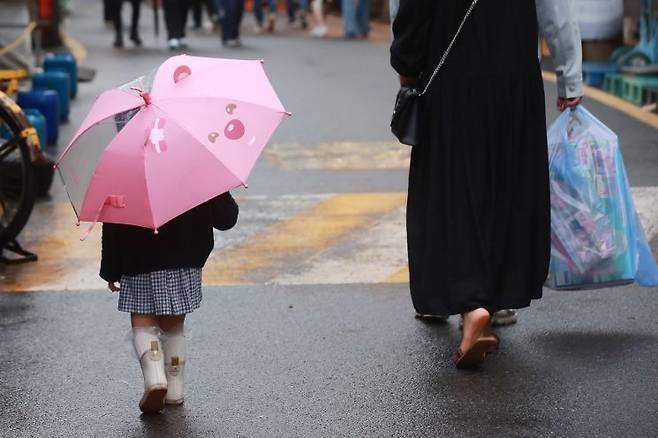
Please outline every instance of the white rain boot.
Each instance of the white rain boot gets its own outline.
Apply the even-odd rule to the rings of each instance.
[[[168,383],[168,390],[165,399],[165,404],[170,405],[179,405],[183,403],[184,399],[184,383],[185,351],[185,336],[181,333],[168,336],[165,342],[165,370]]]
[[[161,344],[157,335],[157,329],[153,328],[133,329],[133,338],[136,352],[138,356],[144,378],[144,393],[140,401],[139,406],[140,410],[145,413],[150,413],[157,412],[163,409],[165,397],[168,388],[165,370],[165,362]]]

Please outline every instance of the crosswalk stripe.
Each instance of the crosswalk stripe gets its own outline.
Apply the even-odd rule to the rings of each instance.
[[[313,169],[332,170],[364,170],[387,169],[405,169],[409,167],[411,149],[407,146],[403,145],[396,141],[380,142],[327,142],[308,145],[292,144],[274,144],[266,149],[265,156],[270,162],[283,170],[309,170]]]
[[[281,284],[408,283],[408,270],[406,266],[405,207],[406,193],[359,193],[237,197],[242,211],[237,227],[229,232],[216,232],[215,249],[204,270],[204,283],[208,285],[252,284],[272,283]],[[100,249],[100,231],[98,226],[85,243],[78,240],[84,229],[73,226],[73,216],[68,203],[39,203],[36,208],[33,220],[21,236],[21,242],[40,256],[40,262],[6,267],[0,275],[0,291],[53,290],[91,290],[105,288],[104,282],[98,277]],[[648,237],[658,254],[658,187],[633,188],[634,201]]]
[[[236,284],[272,282],[282,271],[286,264],[301,261],[349,236],[350,234],[366,228],[375,222],[380,217],[404,205],[406,198],[405,193],[349,193],[336,195],[287,220],[273,225],[266,230],[251,237],[243,244],[220,251],[206,267],[203,280],[208,284]]]
[[[399,207],[390,213],[380,217],[376,221],[335,244],[313,254],[298,263],[294,270],[289,270],[273,278],[270,282],[278,284],[297,284],[376,283],[382,282],[400,265],[406,264],[407,258],[406,240],[404,235],[405,225],[405,207]]]

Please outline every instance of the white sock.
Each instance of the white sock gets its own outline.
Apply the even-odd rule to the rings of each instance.
[[[144,354],[151,349],[151,343],[155,341],[159,342],[159,336],[158,338],[159,329],[156,327],[141,327],[133,329],[133,342],[134,346],[138,359],[141,359]]]

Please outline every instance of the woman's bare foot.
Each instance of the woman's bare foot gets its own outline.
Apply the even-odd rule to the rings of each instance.
[[[460,346],[460,350],[464,352],[468,351],[473,346],[490,324],[490,314],[485,308],[479,308],[464,314],[463,317],[464,324],[462,340]]]
[[[464,324],[462,341],[455,357],[455,364],[457,368],[462,369],[473,368],[478,366],[484,362],[486,355],[497,345],[497,340],[492,337],[491,338],[483,337],[483,335],[490,323],[490,315],[488,311],[482,308],[463,314]]]

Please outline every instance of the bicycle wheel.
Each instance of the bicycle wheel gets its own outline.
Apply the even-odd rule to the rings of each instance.
[[[0,249],[17,237],[28,221],[35,201],[35,176],[31,156],[31,137],[26,130],[32,128],[16,103],[0,91]]]

